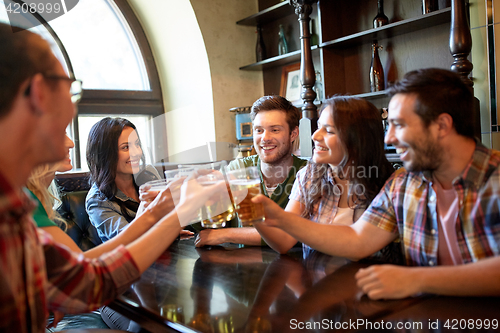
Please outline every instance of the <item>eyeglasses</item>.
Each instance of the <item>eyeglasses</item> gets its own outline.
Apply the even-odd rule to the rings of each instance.
[[[83,81],[72,78],[64,76],[50,75],[43,74],[43,75],[46,79],[50,79],[61,80],[71,81],[70,91],[72,103],[76,104],[81,100],[82,94],[82,82]]]

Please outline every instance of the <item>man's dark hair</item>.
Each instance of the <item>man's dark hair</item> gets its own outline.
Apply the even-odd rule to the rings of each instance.
[[[54,69],[56,64],[56,60],[47,42],[37,35],[26,30],[14,33],[10,25],[0,23],[0,43],[1,47],[0,58],[0,119],[7,115],[22,84],[28,79],[38,73],[47,73]]]
[[[271,111],[276,110],[284,112],[286,115],[286,120],[288,124],[290,133],[294,129],[299,126],[299,122],[301,117],[300,111],[289,101],[285,98],[277,95],[270,95],[268,96],[264,96],[255,101],[252,107],[250,115],[253,123],[256,116],[259,112]]]
[[[447,113],[452,117],[455,130],[459,134],[470,138],[474,138],[473,98],[472,92],[469,88],[461,79],[459,75],[451,71],[437,68],[428,68],[409,72],[398,82],[389,88],[389,96],[392,97],[396,94],[415,94],[417,97],[415,103],[415,112],[422,120],[427,127],[432,121],[436,120],[439,115],[443,113]]]

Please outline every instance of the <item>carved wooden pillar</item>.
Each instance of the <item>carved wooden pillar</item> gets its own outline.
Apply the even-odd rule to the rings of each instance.
[[[454,59],[451,70],[459,74],[464,82],[472,89],[473,83],[469,76],[473,68],[472,63],[467,59],[472,49],[472,40],[469,26],[467,18],[465,0],[453,0],[452,2],[450,38],[449,45],[451,53]]]
[[[461,76],[463,82],[468,85],[473,93],[473,82],[469,76],[473,68],[473,64],[467,59],[472,49],[472,39],[468,19],[466,4],[466,0],[452,0],[450,37],[449,42],[450,51],[454,59],[451,70],[457,73]],[[474,127],[474,134],[481,140],[480,116],[479,102],[475,97],[474,110],[473,109],[475,122]]]
[[[311,0],[289,0],[291,5],[295,6],[295,13],[299,16],[298,20],[300,25],[301,53],[301,65],[300,76],[302,84],[302,88],[301,97],[303,101],[302,116],[299,127],[300,131],[300,147],[302,156],[312,156],[312,144],[311,135],[317,128],[317,107],[313,104],[317,94],[313,89],[315,82],[315,72],[312,58],[309,25],[310,19],[310,15],[312,11],[312,4],[317,1]]]

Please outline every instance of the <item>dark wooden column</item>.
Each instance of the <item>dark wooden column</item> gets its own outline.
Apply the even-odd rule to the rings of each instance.
[[[317,108],[314,102],[317,93],[312,89],[315,83],[315,72],[311,52],[310,31],[309,29],[310,15],[312,11],[312,4],[317,1],[311,0],[289,0],[291,5],[295,6],[295,12],[298,16],[298,20],[300,25],[301,55],[301,66],[300,75],[302,87],[301,97],[303,101],[302,114],[302,118],[300,122],[300,147],[302,156],[312,156],[312,144],[311,135],[317,128]]]
[[[470,53],[472,48],[472,39],[468,19],[466,3],[466,0],[452,0],[451,23],[449,44],[450,51],[454,59],[451,70],[459,74],[464,82],[471,90],[473,93],[473,82],[469,76],[473,68],[473,64],[468,59]],[[470,111],[474,113],[474,133],[480,140],[481,138],[480,113],[479,102],[475,97],[474,109]]]

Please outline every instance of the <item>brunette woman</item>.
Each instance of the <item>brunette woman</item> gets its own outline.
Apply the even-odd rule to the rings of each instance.
[[[314,153],[312,159],[305,168],[300,170],[294,183],[289,202],[285,210],[321,224],[351,224],[357,220],[377,194],[393,171],[393,167],[387,159],[384,152],[382,119],[379,110],[367,100],[349,96],[336,96],[325,101],[318,122],[318,128],[312,136],[314,143]],[[285,253],[297,243],[296,239],[281,229],[269,227],[258,223],[256,227],[269,246],[281,253]],[[285,218],[285,211],[273,210],[273,203],[266,201],[266,217],[270,208],[278,214],[278,218]],[[393,261],[400,261],[396,252],[393,258],[384,258]],[[304,244],[305,251],[310,247]]]
[[[86,198],[86,210],[92,223],[96,228],[103,243],[114,237],[124,229],[134,219],[139,208],[139,186],[147,181],[161,178],[153,167],[145,165],[145,159],[138,134],[135,125],[126,119],[107,117],[96,123],[90,131],[87,146],[87,161],[90,172],[90,179],[92,186]]]

